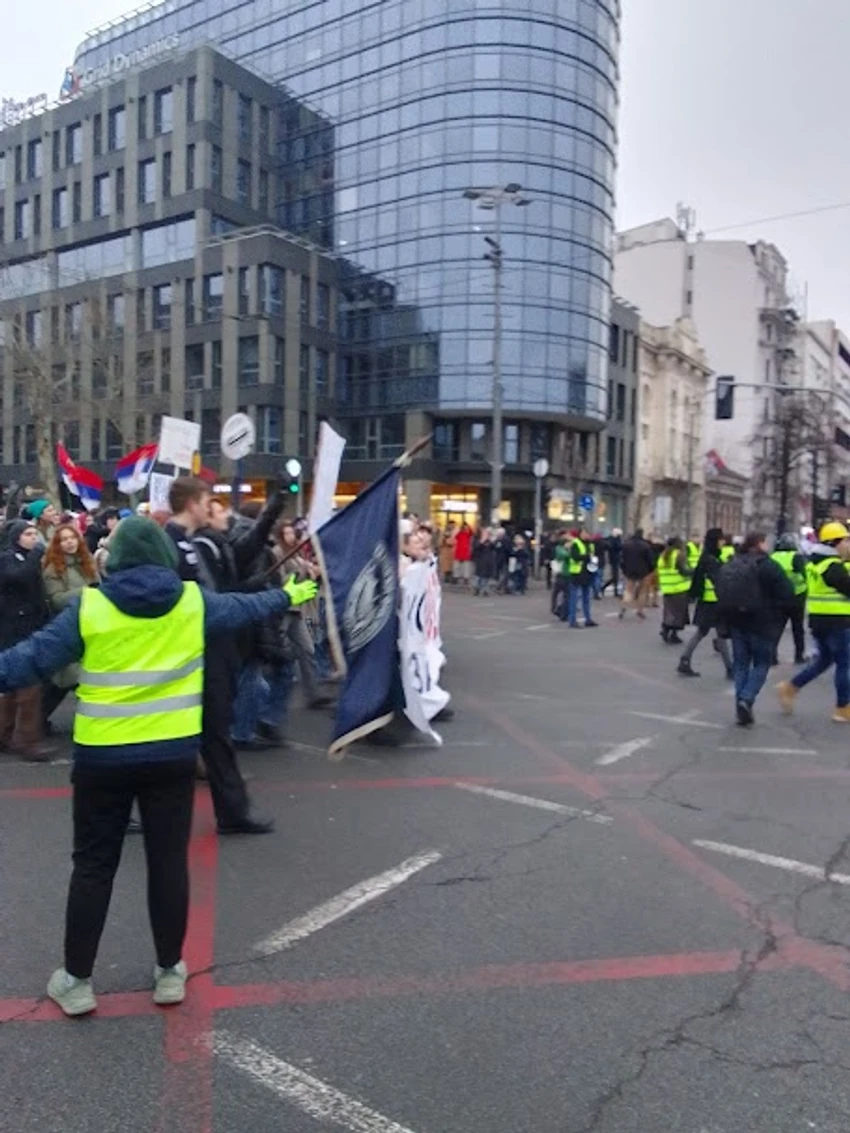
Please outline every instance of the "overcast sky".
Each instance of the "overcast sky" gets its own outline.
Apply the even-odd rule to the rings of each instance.
[[[618,226],[627,227],[673,213],[679,199],[696,209],[698,227],[710,234],[721,227],[850,200],[850,146],[847,139],[850,0],[622,0],[624,9],[618,200]],[[134,6],[121,0],[43,0],[16,5],[14,26],[0,40],[0,96],[21,98],[44,91],[55,98],[64,72],[85,32]],[[847,260],[850,208],[798,219],[760,223],[716,235],[752,240],[759,237],[774,241],[787,256],[796,285],[809,284],[808,317],[833,317],[850,332],[850,271]]]

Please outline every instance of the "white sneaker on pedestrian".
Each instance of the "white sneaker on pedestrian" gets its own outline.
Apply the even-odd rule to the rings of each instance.
[[[69,1017],[79,1016],[90,1013],[96,1009],[97,1004],[90,979],[79,979],[71,975],[62,967],[53,973],[47,986],[47,994],[61,1009]]]
[[[153,1001],[158,1005],[174,1005],[184,1002],[188,972],[185,962],[181,960],[174,967],[163,969],[157,964],[154,969],[154,977],[155,983],[153,995]]]

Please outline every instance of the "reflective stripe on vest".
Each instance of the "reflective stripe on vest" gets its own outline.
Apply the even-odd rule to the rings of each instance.
[[[200,588],[195,583],[184,583],[182,596],[170,612],[158,618],[133,617],[122,612],[98,590],[86,589],[82,596],[79,619],[80,632],[84,645],[73,740],[81,745],[101,747],[172,740],[200,736],[202,724],[204,629],[204,603]]]
[[[779,565],[793,585],[795,594],[799,596],[806,593],[807,587],[806,576],[793,570],[793,560],[798,556],[798,552],[791,550],[785,551],[774,551],[770,557]]]
[[[677,565],[679,552],[675,551],[669,552],[665,551],[658,560],[657,571],[659,587],[662,593],[671,595],[688,591],[690,587],[690,579],[680,573]]]
[[[717,598],[713,582],[706,576],[704,582],[703,595],[702,599],[703,603],[717,603]],[[726,545],[719,549],[719,560],[722,564],[728,561],[735,555],[735,547],[730,545]]]
[[[700,557],[700,549],[698,545],[692,541],[689,541],[687,545],[687,562],[689,567],[693,570],[696,566]]]
[[[806,605],[807,614],[850,617],[850,597],[841,593],[830,586],[824,581],[823,576],[828,567],[835,563],[839,563],[847,569],[847,564],[836,556],[824,559],[816,564],[809,563],[807,567],[808,593]]]
[[[585,568],[585,564],[584,560],[587,555],[588,551],[586,544],[579,538],[575,538],[571,548],[571,553],[573,547],[578,547],[583,560],[576,562],[571,555],[569,562],[568,573],[571,575],[580,575]]]

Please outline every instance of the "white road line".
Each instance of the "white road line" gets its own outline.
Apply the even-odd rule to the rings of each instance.
[[[816,755],[819,753],[814,749],[808,749],[773,747],[722,746],[716,749],[721,752],[734,753],[769,754],[784,755]]]
[[[596,759],[595,763],[600,766],[607,766],[628,758],[636,752],[646,747],[658,738],[655,736],[638,738],[616,745]]]
[[[316,907],[307,913],[290,921],[279,930],[256,944],[253,951],[267,956],[290,948],[295,944],[379,897],[401,884],[417,873],[441,859],[441,852],[427,851],[407,859],[394,868],[359,883]]]
[[[672,716],[640,711],[630,711],[629,714],[648,719],[658,720],[675,724],[683,724],[698,727],[717,729],[723,728],[724,725],[702,721],[695,719],[697,713],[691,712],[678,716]]]
[[[214,1038],[214,1049],[219,1058],[246,1074],[256,1082],[289,1101],[303,1112],[318,1122],[328,1122],[356,1133],[413,1133],[410,1129],[386,1117],[325,1082],[282,1060],[260,1045],[227,1032],[220,1032]]]
[[[497,637],[506,635],[508,631],[506,630],[499,631],[493,631],[482,634],[475,635],[471,635],[471,639],[475,641],[486,641]]]
[[[552,628],[557,628],[549,623],[545,623],[541,624],[538,624],[527,626],[526,629],[528,632],[532,632],[536,631],[554,629]]]
[[[599,814],[593,811],[583,810],[554,802],[549,800],[532,797],[478,785],[459,782],[454,784],[457,789],[493,798],[502,801],[581,818],[601,824],[608,824],[613,821],[610,816]]]
[[[822,867],[778,856],[763,853],[753,850],[728,844],[704,840],[694,840],[692,845],[732,857],[738,858],[773,867],[846,886],[850,885],[850,875],[835,873],[827,875]]]

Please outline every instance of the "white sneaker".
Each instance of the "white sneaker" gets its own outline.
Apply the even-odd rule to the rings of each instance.
[[[173,967],[164,969],[157,965],[154,969],[154,975],[155,985],[153,995],[153,1001],[158,1005],[174,1005],[184,1002],[188,972],[185,962],[181,960]]]
[[[62,967],[54,972],[49,981],[47,988],[47,994],[53,1001],[57,1003],[65,1014],[70,1017],[79,1016],[90,1013],[96,1009],[97,1004],[90,979],[84,980],[72,976]]]

